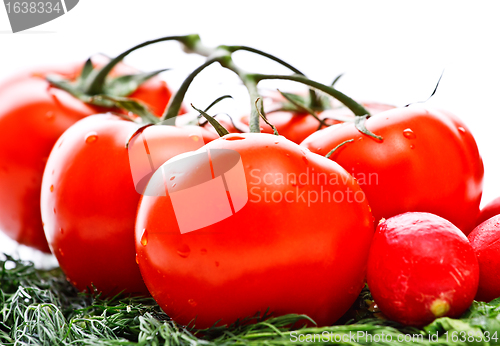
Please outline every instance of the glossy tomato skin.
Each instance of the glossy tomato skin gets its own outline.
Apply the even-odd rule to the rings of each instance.
[[[373,218],[362,192],[350,175],[338,165],[307,150],[280,136],[253,134],[229,134],[208,144],[195,153],[224,149],[237,152],[240,156],[245,180],[242,185],[248,192],[248,201],[240,210],[221,221],[181,235],[171,196],[143,196],[138,211],[135,235],[139,267],[149,291],[165,312],[178,323],[187,324],[196,318],[196,328],[210,327],[218,321],[220,325],[233,323],[239,318],[244,318],[268,310],[276,315],[291,313],[307,314],[320,325],[332,324],[344,314],[356,298],[364,284],[367,253],[373,233]],[[312,174],[321,173],[339,179],[337,183],[312,183]],[[171,178],[165,183],[190,184],[194,173]],[[312,195],[322,191],[324,200],[313,201]],[[206,218],[208,213],[193,213],[192,218]],[[338,202],[328,201],[326,195],[336,194]],[[207,209],[212,210],[215,199],[206,200]],[[348,189],[352,203],[347,202]],[[340,202],[340,195],[347,199]],[[360,202],[353,200],[355,194]]]
[[[71,126],[57,141],[47,163],[42,184],[41,209],[45,232],[48,242],[62,269],[70,281],[82,292],[93,285],[105,295],[113,295],[123,290],[127,293],[138,294],[148,294],[135,260],[134,235],[134,223],[140,195],[136,190],[132,176],[128,152],[125,144],[140,125],[110,114],[102,114],[88,117]],[[172,126],[163,126],[169,132],[181,133],[187,140],[190,129],[180,129]],[[164,138],[166,146],[171,146],[181,138],[167,134]],[[181,147],[174,155],[183,152]]]
[[[100,111],[97,107],[85,104],[64,91],[51,86],[45,79],[46,74],[60,74],[68,78],[75,78],[82,68],[82,62],[55,67],[31,69],[10,77],[0,85],[0,157],[0,229],[13,239],[22,244],[30,246],[45,252],[50,251],[44,236],[40,213],[40,187],[45,163],[54,144],[60,135],[70,126],[80,119]],[[164,81],[153,78],[138,88],[130,97],[141,100],[149,104],[157,114],[161,115],[170,95],[170,91]],[[132,73],[136,70],[120,63],[113,71],[113,75]],[[98,59],[97,65],[102,65],[102,59]]]
[[[477,290],[479,278],[479,267],[473,250],[464,234],[455,226],[445,219],[429,213],[404,213],[385,220],[378,225],[370,250],[367,274],[367,281],[374,300],[384,315],[390,319],[406,325],[421,327],[431,322],[436,318],[446,316],[456,318],[466,311],[472,303]]]
[[[105,294],[116,294],[125,289],[126,293],[147,294],[135,261],[133,245],[133,225],[137,205],[140,195],[135,191],[128,161],[128,154],[125,144],[127,139],[137,128],[136,124],[111,115],[95,115],[82,120],[71,127],[62,135],[56,143],[47,164],[42,185],[41,204],[42,219],[44,223],[45,234],[51,249],[68,279],[81,291],[94,286]]]
[[[476,224],[477,226],[496,215],[500,214],[500,196],[487,204],[484,208],[482,208],[477,218]]]
[[[500,297],[500,277],[499,273],[500,263],[500,214],[488,219],[475,228],[469,235],[468,238],[474,250],[478,260],[480,272],[479,287],[475,299],[487,302]]]
[[[420,105],[390,110],[378,114],[366,120],[366,127],[375,134],[383,137],[383,142],[359,133],[351,123],[336,125],[318,132],[306,139],[301,145],[321,155],[325,155],[339,144],[354,138],[354,142],[346,144],[330,157],[357,178],[366,194],[376,220],[389,217],[409,211],[417,211],[434,213],[450,221],[458,227],[467,235],[474,227],[480,204],[484,168],[475,140],[465,124],[451,114]]]

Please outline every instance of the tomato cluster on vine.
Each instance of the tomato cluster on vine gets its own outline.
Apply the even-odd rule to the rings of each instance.
[[[308,79],[297,69],[271,54],[245,46],[204,47],[198,35],[166,37],[140,44],[111,59],[93,57],[84,63],[25,71],[0,84],[0,228],[17,242],[54,254],[69,281],[81,291],[98,291],[105,295],[125,294],[152,295],[165,312],[178,323],[204,328],[217,324],[230,324],[259,312],[306,314],[321,326],[335,323],[351,306],[365,285],[366,268],[381,309],[397,321],[402,307],[385,303],[393,277],[380,282],[372,278],[385,271],[398,278],[407,266],[387,268],[389,261],[378,257],[393,246],[404,254],[409,244],[398,232],[411,226],[417,243],[431,236],[435,245],[446,238],[469,255],[472,267],[455,265],[455,274],[429,260],[427,269],[472,279],[445,282],[470,288],[458,304],[439,290],[410,320],[398,319],[403,323],[417,325],[447,314],[457,315],[467,308],[476,292],[478,265],[466,237],[489,210],[479,216],[484,168],[475,140],[467,126],[451,112],[421,104],[400,107],[374,102],[358,102],[331,86]],[[241,115],[209,115],[212,106],[230,96],[223,96],[204,109],[182,105],[190,84],[203,69],[216,63],[236,73],[249,92],[249,113]],[[122,63],[123,58],[136,50],[161,41],[179,41],[186,50],[206,57],[206,61],[189,75],[174,94],[158,74],[164,71],[140,72]],[[242,50],[262,55],[292,70],[290,75],[271,75],[245,72],[232,61],[232,53]],[[302,94],[276,93],[265,106],[257,84],[264,80],[285,80],[306,85],[310,92]],[[413,227],[398,219],[412,212]],[[18,146],[17,139],[22,138],[29,150]],[[425,231],[414,225],[426,219]],[[380,227],[370,252],[376,224]],[[418,296],[419,288],[407,291]],[[415,256],[426,257],[415,249]]]

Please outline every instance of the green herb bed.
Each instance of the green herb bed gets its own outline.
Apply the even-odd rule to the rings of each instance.
[[[350,311],[335,326],[319,328],[306,327],[306,316],[292,315],[274,317],[267,313],[247,319],[229,327],[215,327],[205,330],[197,330],[191,326],[181,326],[172,321],[151,298],[122,298],[102,299],[98,295],[80,294],[68,283],[59,268],[47,271],[36,269],[32,263],[15,260],[7,255],[0,262],[2,268],[0,278],[0,345],[226,345],[260,345],[333,344],[364,345],[368,344],[387,345],[489,345],[500,344],[497,337],[500,332],[500,298],[489,303],[476,302],[460,319],[441,318],[422,329],[406,327],[384,319],[369,306],[371,299],[368,289],[364,289]]]

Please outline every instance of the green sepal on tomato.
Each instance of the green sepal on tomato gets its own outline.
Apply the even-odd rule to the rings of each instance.
[[[320,130],[304,140],[301,145],[323,156],[340,144],[352,139],[353,141],[342,146],[330,158],[338,163],[356,178],[365,192],[376,220],[411,211],[429,212],[440,216],[450,221],[458,227],[467,235],[474,228],[479,209],[484,171],[483,165],[475,140],[467,126],[460,120],[448,112],[417,104],[402,108],[398,108],[379,113],[367,119],[365,125],[368,130],[384,139],[378,140],[360,133],[353,123],[345,123]]]

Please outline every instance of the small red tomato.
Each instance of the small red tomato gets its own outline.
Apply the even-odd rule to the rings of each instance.
[[[85,118],[71,126],[57,141],[50,155],[44,173],[41,191],[41,213],[48,244],[68,279],[81,291],[93,286],[105,295],[116,294],[123,290],[127,293],[149,294],[141,277],[136,261],[134,243],[134,224],[140,195],[137,191],[139,183],[135,181],[131,169],[129,150],[124,146],[140,125],[109,114],[100,114]],[[161,164],[171,157],[190,150],[186,143],[202,142],[200,138],[192,136],[193,130],[188,127],[180,128],[173,126],[153,126],[151,143],[161,140],[167,149],[154,158]],[[144,160],[149,168],[148,155],[141,157],[135,157],[135,161]],[[209,140],[215,137],[210,132],[206,131],[211,138],[204,140]]]
[[[474,138],[464,123],[450,113],[421,105],[414,105],[407,107],[393,109],[379,113],[369,118],[365,124],[369,131],[384,138],[381,141],[360,133],[352,122],[333,126],[319,131],[304,140],[301,145],[320,155],[325,155],[340,144],[350,140],[355,140],[340,147],[330,158],[338,163],[356,178],[366,194],[376,220],[387,218],[406,212],[429,212],[440,216],[450,221],[467,235],[474,228],[481,198],[484,167]]]
[[[500,214],[500,196],[487,204],[479,213],[478,217],[477,218],[476,225],[480,225],[480,224],[496,215]]]
[[[218,323],[223,325],[268,310],[276,315],[291,313],[306,314],[320,325],[330,325],[343,315],[354,301],[363,287],[368,251],[373,233],[372,217],[363,192],[352,177],[337,164],[309,151],[282,137],[268,134],[245,133],[227,135],[208,144],[197,151],[175,157],[164,164],[151,179],[138,209],[135,238],[139,265],[145,282],[152,295],[166,313],[180,324],[187,324],[194,320],[197,328],[206,328]]]
[[[469,235],[468,238],[476,254],[478,260],[480,271],[480,276],[479,285],[476,297],[477,300],[488,302],[496,298],[500,297],[500,215],[497,215],[478,225]]]
[[[389,318],[406,325],[423,326],[442,316],[459,317],[472,303],[477,290],[479,277],[479,266],[473,250],[464,234],[450,222],[434,214],[412,212],[398,215],[383,221],[379,224],[370,249],[367,273],[367,282],[373,297],[381,311]]]

